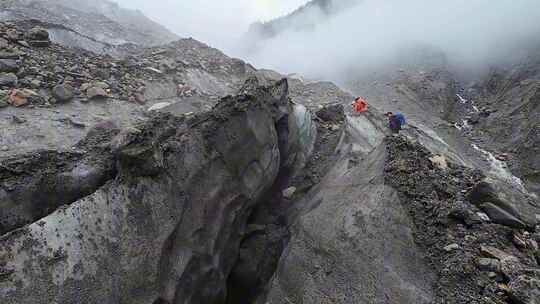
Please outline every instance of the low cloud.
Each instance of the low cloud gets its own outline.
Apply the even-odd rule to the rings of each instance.
[[[270,39],[261,39],[254,49],[240,45],[233,53],[244,58],[259,67],[270,68],[286,73],[300,73],[313,78],[346,81],[351,72],[358,74],[371,72],[399,62],[404,59],[410,50],[430,50],[434,52],[410,52],[422,57],[439,52],[445,55],[448,63],[453,69],[466,73],[484,70],[492,65],[502,64],[519,60],[531,46],[539,44],[540,24],[540,3],[536,0],[460,0],[444,1],[422,0],[359,0],[358,4],[328,19],[322,20],[313,27],[305,30],[292,29],[282,32]],[[320,13],[306,14],[303,18],[320,18]],[[415,58],[421,61],[431,58]]]

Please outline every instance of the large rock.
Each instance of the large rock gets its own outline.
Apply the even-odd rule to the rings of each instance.
[[[540,270],[537,270],[535,274],[531,275],[520,275],[509,284],[510,290],[510,296],[513,302],[513,303],[524,304],[540,304]]]
[[[8,91],[0,90],[0,108],[3,108],[8,106],[9,105],[8,103],[9,93]]]
[[[87,89],[87,95],[88,99],[101,99],[109,97],[107,93],[103,88],[95,86]]]
[[[8,103],[16,107],[20,107],[29,104],[43,104],[45,101],[41,95],[36,92],[29,89],[15,89],[11,91],[8,101]]]
[[[320,119],[326,122],[333,123],[339,123],[344,121],[345,119],[344,107],[340,104],[335,104],[337,105],[331,105],[324,107],[316,112],[316,116]]]
[[[493,204],[488,202],[481,205],[480,207],[490,218],[492,222],[514,228],[522,229],[528,227],[525,223],[514,216],[505,210]]]
[[[25,38],[31,41],[49,41],[49,32],[45,29],[41,27],[35,27],[26,32]]]
[[[132,134],[133,139],[115,141],[123,144],[114,147],[118,152],[118,176],[90,194],[23,228],[4,235],[0,240],[0,297],[7,303],[224,303],[226,295],[226,281],[238,255],[238,249],[250,212],[274,182],[280,167],[280,161],[276,123],[287,114],[287,83],[281,82],[272,88],[260,88],[251,96],[229,97],[222,100],[213,111],[188,118],[157,114],[140,128],[141,132]]]
[[[70,101],[74,97],[74,93],[73,89],[70,85],[66,84],[60,84],[55,86],[52,90],[52,95],[57,101],[62,103]]]
[[[472,203],[478,206],[486,205],[484,207],[490,210],[497,217],[501,219],[505,218],[509,215],[531,228],[536,225],[536,220],[535,215],[540,212],[540,208],[538,207],[537,198],[525,191],[525,189],[518,189],[513,185],[500,180],[487,178],[476,184],[467,195],[467,199]],[[503,210],[504,214],[499,212]],[[495,210],[493,206],[497,207]]]
[[[12,72],[16,73],[18,71],[19,67],[17,60],[11,59],[0,59],[0,72]]]
[[[18,78],[15,74],[11,73],[0,73],[0,86],[4,86],[8,87],[15,86],[18,82]]]

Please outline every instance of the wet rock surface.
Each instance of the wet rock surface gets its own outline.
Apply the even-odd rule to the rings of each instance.
[[[241,239],[251,210],[272,185],[280,170],[279,132],[274,125],[288,113],[287,82],[283,81],[270,88],[259,88],[250,94],[224,98],[210,112],[192,116],[176,117],[160,113],[139,127],[140,131],[120,140],[114,140],[118,167],[117,178],[108,182],[90,194],[28,226],[4,235],[0,241],[3,245],[1,251],[4,279],[0,281],[2,298],[11,303],[66,302],[124,301],[177,303],[194,302],[222,302],[226,296],[226,281],[237,257]],[[81,164],[81,160],[77,158],[64,160],[69,164]],[[55,276],[58,267],[64,269],[64,276]],[[49,175],[56,176],[62,173],[52,170]],[[121,288],[109,288],[118,283]],[[117,239],[120,230],[123,238]]]

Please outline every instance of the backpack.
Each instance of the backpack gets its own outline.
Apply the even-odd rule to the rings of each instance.
[[[393,115],[396,120],[399,121],[401,127],[402,126],[406,124],[406,121],[404,115],[400,113],[397,113]]]

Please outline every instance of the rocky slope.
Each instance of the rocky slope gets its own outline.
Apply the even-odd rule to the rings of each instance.
[[[536,303],[540,297],[539,202],[534,194],[535,134],[521,131],[534,123],[536,71],[530,67],[519,72],[495,74],[467,91],[445,67],[429,70],[407,68],[364,86],[361,92],[371,102],[368,113],[352,114],[348,105],[353,97],[329,82],[309,82],[297,77],[281,80],[281,74],[256,68],[188,38],[160,46],[101,49],[99,53],[76,48],[67,40],[52,40],[55,32],[40,21],[19,20],[0,24],[0,234],[0,296],[7,303],[299,303]],[[507,118],[515,134],[516,154],[498,150],[486,134],[497,122]],[[409,124],[400,136],[389,136],[382,111],[397,109],[407,114]],[[515,103],[507,108],[501,102],[510,100]]]
[[[0,20],[23,20],[34,19],[54,25],[62,25],[62,28],[54,31],[54,36],[68,36],[71,30],[102,43],[114,45],[129,43],[144,45],[153,45],[166,43],[174,40],[178,37],[160,25],[152,21],[139,12],[121,8],[115,3],[107,0],[89,1],[47,0],[7,0],[0,3]]]

